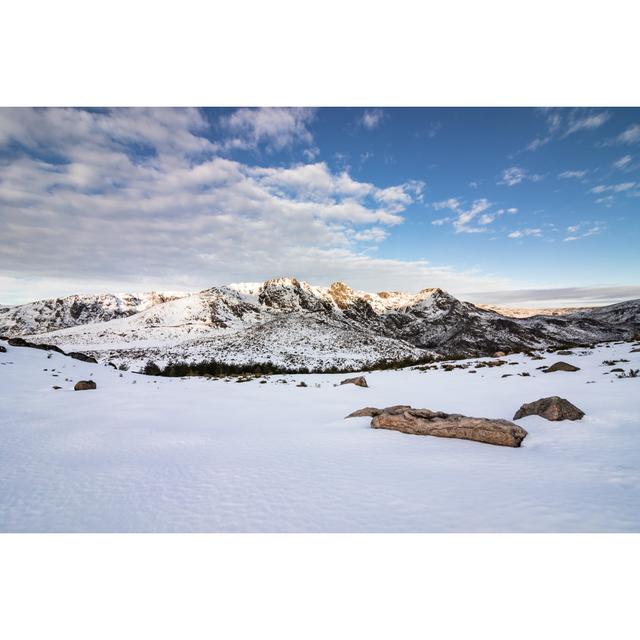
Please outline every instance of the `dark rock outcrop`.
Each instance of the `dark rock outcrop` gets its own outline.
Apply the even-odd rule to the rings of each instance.
[[[580,368],[570,364],[562,361],[559,361],[544,369],[544,373],[547,373],[559,371],[574,372],[580,370]]]
[[[534,402],[523,404],[514,415],[513,420],[520,419],[527,416],[537,415],[551,421],[574,420],[579,420],[585,415],[584,412],[567,400],[557,396],[553,396],[540,399]]]
[[[93,357],[79,352],[69,352],[67,355],[72,358],[81,361],[94,364],[97,364],[97,360]]]
[[[65,355],[65,352],[57,346],[48,344],[40,344],[31,342],[19,337],[15,337],[10,339],[6,342],[11,346],[20,347],[26,347],[49,351],[54,351],[59,353]]]

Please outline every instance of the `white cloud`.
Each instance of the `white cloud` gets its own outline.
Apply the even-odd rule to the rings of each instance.
[[[460,200],[456,198],[448,198],[450,199],[435,202],[430,205],[437,211],[447,209],[456,214],[456,216],[449,216],[433,220],[432,224],[440,226],[446,223],[451,223],[456,233],[482,233],[486,231],[486,226],[493,222],[495,218],[503,214],[506,210],[502,209],[491,213],[484,213],[492,207],[492,203],[485,198],[474,200],[469,208],[464,208]],[[473,226],[472,223],[477,220],[478,226]]]
[[[543,176],[528,173],[527,170],[517,166],[513,166],[506,169],[502,172],[501,178],[498,182],[498,184],[503,184],[511,187],[519,184],[526,180],[536,182],[542,180]]]
[[[355,234],[354,237],[356,240],[364,242],[382,242],[389,235],[387,231],[379,227],[371,227]]]
[[[556,176],[560,179],[572,179],[570,178],[582,179],[587,174],[587,170],[575,170],[571,171],[566,171],[561,173]]]
[[[613,185],[605,185],[601,184],[594,187],[590,190],[591,193],[595,193],[597,194],[601,193],[610,192],[618,193],[627,191],[633,188],[637,184],[634,182],[626,182],[624,183],[620,183]]]
[[[385,116],[384,111],[380,109],[372,109],[370,110],[365,110],[362,116],[360,121],[363,127],[369,130],[377,128],[382,122]]]
[[[287,273],[321,284],[344,278],[356,287],[405,288],[440,286],[456,291],[506,286],[506,280],[419,261],[373,259],[354,248],[354,242],[373,243],[382,241],[393,227],[403,222],[403,211],[422,196],[423,183],[413,182],[382,187],[356,180],[347,172],[333,172],[323,163],[297,164],[287,167],[268,167],[239,162],[218,156],[228,140],[213,140],[207,120],[196,110],[145,109],[90,112],[65,109],[15,110],[0,110],[3,144],[18,142],[28,151],[0,162],[0,271],[2,275],[0,301],[7,303],[41,296],[96,290],[138,290],[142,288],[195,289],[238,280],[256,280]],[[293,126],[267,124],[263,117],[245,111],[230,124],[229,137],[271,147],[310,141],[301,126],[307,121],[292,113]],[[131,154],[130,144],[145,153]],[[52,153],[57,160],[44,160]]]
[[[592,130],[600,127],[609,119],[610,115],[607,111],[595,114],[591,114],[586,116],[570,116],[568,126],[564,134],[565,137],[581,130]]]
[[[582,109],[552,108],[546,108],[540,110],[545,116],[545,132],[537,136],[525,147],[525,151],[535,151],[555,139],[561,139],[580,131],[598,129],[610,119],[610,113],[605,111],[597,113],[586,111]]]
[[[586,221],[588,222],[583,222],[567,227],[567,232],[569,235],[562,240],[565,242],[574,242],[589,237],[600,234],[604,229],[603,223],[596,223]],[[585,229],[581,234],[580,229]]]
[[[630,164],[632,160],[632,156],[630,155],[626,155],[613,162],[612,165],[615,169],[624,169]]]
[[[542,237],[542,229],[538,228],[524,228],[526,229],[517,230],[509,233],[506,237],[513,239],[517,239],[525,237]]]
[[[617,142],[624,144],[632,144],[640,141],[640,124],[635,124],[631,125],[620,134],[616,138]]]
[[[315,110],[306,108],[239,108],[228,116],[222,118],[220,123],[223,130],[231,136],[224,144],[226,148],[235,149],[255,149],[262,145],[268,150],[276,151],[299,144],[313,145],[313,137],[307,127],[315,116]],[[309,153],[314,154],[313,149],[309,149]]]

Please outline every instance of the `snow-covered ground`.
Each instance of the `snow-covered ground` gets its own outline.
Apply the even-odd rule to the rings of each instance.
[[[272,376],[267,384],[218,380],[151,378],[34,349],[9,347],[0,356],[0,530],[27,532],[78,531],[282,531],[325,532],[640,531],[640,378],[619,379],[602,360],[629,359],[615,367],[640,368],[640,353],[631,353],[631,343],[597,347],[587,355],[559,356],[547,353],[545,361],[514,354],[504,359],[519,364],[471,370],[384,371],[365,374],[371,387],[335,386],[344,375]],[[406,404],[474,416],[511,418],[522,403],[558,394],[584,410],[587,416],[579,422],[550,422],[535,416],[516,421],[530,433],[519,449],[370,429],[368,418],[344,419],[347,414],[366,405]],[[545,374],[535,368],[561,360],[578,365],[581,371]],[[73,382],[90,378],[98,382],[96,391],[73,392]],[[304,379],[307,389],[294,386]]]

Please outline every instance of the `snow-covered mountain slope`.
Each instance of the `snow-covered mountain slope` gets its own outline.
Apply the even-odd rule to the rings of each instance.
[[[260,283],[246,283],[217,287],[169,300],[139,301],[145,308],[135,312],[129,307],[109,320],[100,306],[92,322],[90,309],[80,317],[86,322],[51,330],[50,314],[41,322],[32,318],[30,326],[44,325],[44,330],[8,332],[26,336],[30,341],[57,345],[65,350],[87,352],[99,359],[130,364],[151,359],[157,362],[216,360],[229,363],[271,362],[279,366],[299,368],[354,368],[370,366],[382,360],[415,359],[430,356],[470,356],[489,355],[497,351],[522,351],[548,346],[576,343],[583,344],[632,338],[640,329],[640,300],[561,316],[536,316],[528,318],[510,318],[459,300],[438,288],[425,289],[415,294],[396,292],[369,293],[353,290],[342,282],[321,288],[292,278],[277,278]]]
[[[0,307],[0,335],[19,336],[51,331],[91,323],[108,321],[116,318],[127,317],[161,303],[181,297],[186,294],[176,293],[167,294],[152,292],[134,294],[94,294],[74,295],[62,298],[52,298],[15,306]]]
[[[338,384],[344,375],[279,375],[238,384],[233,380],[142,376],[33,349],[12,347],[0,341],[7,349],[0,357],[0,532],[640,532],[640,378],[618,378],[611,368],[640,369],[640,356],[629,343],[604,345],[567,356],[547,355],[541,362],[520,354],[504,357],[505,365],[476,367],[476,361],[454,361],[458,368],[366,372],[369,388]],[[514,421],[529,433],[518,449],[461,440],[412,435],[370,428],[370,418],[343,418],[360,407],[404,404],[472,416],[511,419],[522,404],[553,395],[563,396],[586,413],[581,421],[550,422],[536,415]],[[536,368],[560,359],[580,367],[576,372],[543,373]],[[75,392],[72,385],[79,380],[95,380],[97,390]]]

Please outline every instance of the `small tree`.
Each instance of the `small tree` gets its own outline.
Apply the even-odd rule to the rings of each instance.
[[[149,360],[145,366],[143,370],[143,374],[154,376],[161,375],[161,370],[157,364],[150,360]]]

